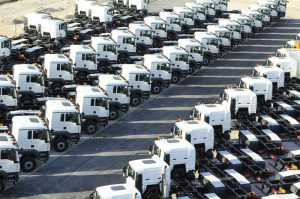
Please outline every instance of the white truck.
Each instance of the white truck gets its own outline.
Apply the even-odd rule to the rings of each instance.
[[[152,47],[153,43],[152,35],[152,31],[150,27],[143,23],[133,22],[135,23],[130,23],[128,27],[128,30],[135,35],[136,43],[136,51],[137,55],[142,55],[146,54],[148,48]]]
[[[152,198],[169,198],[170,187],[171,183],[170,172],[170,168],[168,164],[164,161],[157,157],[153,157],[148,159],[141,159],[129,161],[128,165],[123,168],[123,174],[126,178],[126,184],[132,186],[136,187],[143,197]]]
[[[43,18],[44,19],[48,19],[50,18],[49,14],[43,13],[29,13],[25,15],[24,20],[24,31],[27,33],[34,33],[36,34],[40,32],[41,30],[41,26]]]
[[[127,184],[115,184],[113,185],[109,185],[98,187],[97,186],[96,191],[92,192],[89,197],[91,199],[142,199],[142,197],[139,191],[135,186]]]
[[[239,14],[230,14],[230,20],[232,20],[238,22],[241,26],[241,33],[243,38],[248,38],[252,36],[254,36],[254,34],[253,30],[254,24],[252,24],[252,19],[249,17],[245,15]]]
[[[91,47],[84,45],[71,45],[70,47],[69,58],[71,59],[74,70],[74,78],[76,82],[86,81],[88,75],[97,72],[97,63],[96,54]]]
[[[153,157],[162,160],[169,165],[171,173],[171,179],[183,179],[194,180],[195,178],[196,155],[196,151],[194,145],[184,139],[174,138],[164,139],[156,140],[153,145],[150,146],[149,150]]]
[[[96,53],[97,64],[97,68],[98,72],[104,72],[102,73],[111,72],[113,69],[112,65],[117,63],[118,61],[118,56],[117,45],[111,38],[107,37],[92,37],[91,40],[91,46],[94,50]]]
[[[219,56],[221,56],[221,51],[219,51],[219,41],[218,37],[211,33],[205,32],[195,32],[194,35],[194,39],[200,42],[204,48],[203,47],[204,55],[210,58],[210,60],[216,59]]]
[[[128,82],[122,77],[117,75],[104,74],[100,74],[98,77],[98,86],[103,89],[107,94],[110,99],[109,106],[110,110],[110,114],[109,116],[111,120],[114,120],[118,118],[120,114],[120,112],[127,112],[129,109],[129,104],[131,100],[132,100]]]
[[[151,73],[151,92],[154,94],[158,94],[162,91],[162,87],[169,87],[171,83],[171,76],[172,76],[171,72],[170,62],[167,58],[160,54],[145,54],[142,63],[142,65],[146,67]]]
[[[265,65],[268,66],[277,67],[283,70],[285,75],[285,82],[286,82],[293,78],[297,78],[297,71],[299,70],[297,65],[297,61],[290,57],[277,57],[273,56],[268,58]]]
[[[286,48],[281,48],[277,50],[275,56],[278,57],[290,58],[294,59],[297,63],[297,73],[296,77],[299,78],[300,76],[300,49]]]
[[[12,136],[7,134],[8,133],[0,133],[0,141],[1,139],[0,151],[1,155],[0,156],[0,193],[2,193],[6,188],[16,184],[19,180],[19,174],[20,170],[19,157],[17,145],[16,141]]]
[[[61,93],[62,92],[62,88],[64,85],[68,85],[73,83],[73,71],[72,62],[65,55],[61,54],[45,54],[44,57],[43,66],[45,78],[45,84],[48,88],[48,92],[51,94]]]
[[[213,127],[215,136],[216,139],[221,138],[229,139],[230,137],[231,125],[231,113],[224,105],[220,104],[200,104],[195,106],[192,110],[190,114],[190,118],[199,120],[207,123]]]
[[[151,82],[151,74],[149,70],[145,67],[143,65],[137,64],[122,64],[121,67],[120,75],[125,78],[125,79],[129,84],[129,88],[131,95],[136,95],[136,97],[131,97],[131,99],[130,104],[133,106],[137,106],[141,103],[143,99],[146,100],[150,98]]]
[[[105,126],[108,124],[109,112],[109,101],[108,97],[103,90],[95,86],[86,86],[82,85],[84,86],[78,86],[76,89],[76,93],[75,98],[77,106],[78,105],[81,116],[82,127],[86,134],[90,135],[96,133],[99,129],[98,125]]]
[[[284,70],[278,67],[268,66],[256,66],[258,67],[254,67],[254,68],[251,75],[254,77],[264,77],[271,81],[273,84],[273,90],[277,90],[284,87],[285,81],[285,75]]]
[[[263,16],[260,12],[253,10],[247,9],[243,9],[242,8],[241,13],[244,15],[249,17],[252,21],[252,32],[257,33],[257,32],[261,32],[263,30],[263,26],[262,19],[263,21]]]
[[[167,40],[167,23],[158,16],[147,16],[149,17],[145,17],[144,20],[145,24],[150,27],[152,31],[153,41],[153,45],[157,47],[161,47],[163,46],[163,42]]]
[[[242,36],[241,31],[242,26],[238,23],[229,19],[220,19],[218,22],[219,26],[224,27],[231,31],[231,41],[232,45],[239,45],[242,41]]]
[[[181,19],[179,15],[178,15],[173,12],[160,12],[159,15],[160,18],[165,21],[166,25],[167,36],[168,40],[177,40],[178,36],[181,32],[182,28],[181,27]]]
[[[194,39],[179,39],[178,42],[178,47],[179,47],[185,50],[189,53],[189,74],[191,74],[198,68],[202,67],[202,65],[207,65],[210,63],[210,59],[208,56],[204,55],[202,44]]]
[[[145,14],[149,13],[147,11],[148,9],[149,0],[128,0],[128,4],[129,8],[135,11],[144,11],[146,12]],[[125,1],[127,0],[123,0]]]
[[[264,27],[270,26],[271,22],[271,16],[270,18],[271,12],[271,11],[268,7],[262,6],[255,4],[253,4],[249,6],[249,9],[252,10],[260,12],[263,16],[262,18],[262,22]]]
[[[9,76],[1,75],[0,76],[0,119],[5,119],[7,118],[7,114],[8,112],[17,108],[17,102],[18,104],[17,97],[16,87],[13,81]]]
[[[173,9],[174,13],[180,16],[181,20],[181,32],[184,33],[189,33],[190,31],[190,29],[194,27],[194,11],[188,8],[184,7],[173,7]]]
[[[272,99],[273,89],[273,85],[271,81],[264,77],[258,77],[244,76],[246,77],[242,77],[239,83],[239,88],[243,88],[251,90],[252,92],[256,94],[257,98],[257,103],[262,104],[266,104],[270,103]]]
[[[0,72],[4,71],[8,69],[6,65],[8,64],[9,57],[11,56],[11,48],[12,46],[11,41],[10,39],[6,37],[0,36]]]
[[[50,140],[49,131],[45,121],[41,117],[37,116],[12,116],[12,125],[11,131],[12,135],[17,143],[18,150],[20,157],[20,162],[21,170],[25,172],[30,172],[34,170],[37,165],[37,161],[41,161],[45,162],[49,160],[50,144]]]
[[[181,77],[185,77],[188,75],[189,67],[189,56],[187,52],[181,48],[180,48],[176,46],[164,46],[162,49],[162,55],[166,57],[166,58],[170,60],[170,65],[172,73],[171,82],[171,83],[175,84],[179,82],[180,78]]]
[[[66,25],[64,21],[60,19],[43,19],[41,20],[40,33],[41,37],[45,40],[50,41],[56,41],[64,43],[66,35],[66,29],[67,29]]]
[[[207,28],[207,32],[211,33],[218,37],[219,39],[219,50],[225,52],[232,49],[233,47],[232,43],[231,42],[231,31],[224,27],[221,27],[217,25],[208,25]]]
[[[197,28],[199,28],[203,26],[203,24],[206,20],[206,7],[204,5],[193,2],[186,2],[185,4],[185,8],[186,7],[192,10],[193,10],[194,14],[194,26]]]
[[[80,0],[75,2],[75,15],[76,17],[86,19],[91,17],[92,7],[92,6],[96,6],[98,4],[97,2],[93,0],[91,1],[84,0]]]
[[[55,151],[60,152],[67,150],[70,141],[71,142],[76,144],[80,141],[81,123],[80,113],[77,107],[74,103],[64,99],[57,98],[57,100],[48,100],[43,111],[45,120],[50,132],[52,144]]]
[[[199,4],[201,4],[205,6],[206,8],[206,16],[207,20],[209,20],[214,19],[214,18],[216,15],[216,5],[215,1],[211,0],[196,0],[195,2]]]
[[[92,7],[91,5],[91,10],[90,19],[92,23],[100,25],[109,26],[113,21],[114,11],[110,6],[98,5],[93,5]]]
[[[222,94],[221,92],[220,99],[222,100],[222,104],[226,107],[227,111],[228,109],[231,113],[231,118],[235,119],[238,118],[243,118],[245,117],[251,119],[251,120],[256,118],[255,117],[257,110],[257,98],[256,94],[249,89],[241,88],[226,88]]]
[[[218,17],[222,16],[227,10],[228,4],[228,2],[231,0],[214,0],[216,4],[215,3],[216,15]]]
[[[43,73],[41,68],[37,65],[31,64],[17,64],[13,66],[13,79],[15,83],[17,89],[18,99],[18,105],[23,108],[35,106],[35,105],[37,98],[42,97],[45,95],[45,90]]]
[[[267,0],[258,0],[257,3],[258,5],[263,6],[264,6],[270,9],[270,21],[273,22],[278,21],[279,19],[278,4],[276,2]]]
[[[207,123],[203,121],[195,120],[190,120],[186,121],[184,120],[180,120],[176,122],[175,123],[171,130],[171,134],[174,136],[172,137],[184,139],[193,144],[196,150],[196,154],[200,157],[204,155],[204,156],[209,158],[213,158],[214,142],[214,130],[212,126]]]

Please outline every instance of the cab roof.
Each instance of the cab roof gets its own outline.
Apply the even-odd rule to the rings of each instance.
[[[122,76],[110,74],[100,74],[98,80],[99,78],[99,85],[103,88],[105,89],[107,85],[128,85],[128,84],[124,78]]]
[[[195,38],[199,38],[198,37],[202,38],[213,39],[217,39],[217,37],[211,33],[207,32],[195,32],[194,34]]]
[[[180,16],[173,12],[168,12],[162,11],[164,12],[160,12],[159,15],[162,19],[165,19],[169,17],[172,18],[176,18],[180,19]]]
[[[2,36],[0,36],[0,42],[2,42],[8,40],[10,40],[6,37]]]
[[[139,193],[140,192],[136,189],[137,188],[128,184],[116,184],[114,185],[109,185],[98,187],[97,186],[96,190],[100,195],[101,193],[101,197],[106,198],[112,198],[120,196],[127,196],[128,198],[133,196],[137,193]]]
[[[276,72],[283,73],[283,70],[282,69],[278,67],[268,66],[257,66],[253,68],[255,69],[255,70],[260,72],[263,73],[272,72],[272,71]]]
[[[180,12],[187,13],[194,13],[191,9],[184,7],[173,7],[174,12],[177,13],[182,13]]]
[[[107,37],[92,37],[91,40],[91,42],[93,46],[96,45],[100,44],[101,45],[116,45],[116,44],[111,38]]]
[[[227,28],[219,26],[220,25],[208,25],[207,28],[207,30],[214,31],[225,32],[229,32],[231,31],[227,29]]]
[[[202,48],[202,44],[196,40],[194,39],[180,39],[179,38],[178,43],[180,46],[185,48],[186,47],[199,47],[201,46]]]
[[[151,158],[147,159],[141,159],[129,161],[129,165],[137,172],[140,173],[145,170],[150,169],[154,169],[154,168],[159,170],[164,168],[164,167],[168,165],[163,161],[158,158]]]
[[[186,51],[181,48],[177,46],[165,46],[162,48],[163,52],[164,55],[169,56],[169,54],[175,53],[178,54],[188,54]]]
[[[57,100],[48,100],[46,103],[46,110],[51,110],[51,112],[78,112],[74,104],[67,100],[58,98]]]
[[[111,34],[112,38],[117,37],[132,37],[136,38],[135,37],[128,29],[115,29],[111,31]]]
[[[143,23],[130,23],[129,26],[129,30],[133,30],[134,33],[136,30],[146,30],[150,31],[152,29],[150,27]]]
[[[169,152],[173,150],[186,149],[190,150],[195,151],[195,149],[193,145],[184,139],[172,138],[170,139],[166,139],[156,140],[155,143],[159,148],[165,152]]]
[[[70,62],[69,58],[67,57],[63,54],[45,54],[44,56],[44,60],[50,60],[56,62]]]
[[[266,78],[264,77],[257,77],[245,76],[247,77],[242,77],[241,80],[245,83],[249,85],[262,84],[272,84],[272,82]]]
[[[225,89],[225,93],[226,93],[233,97],[241,96],[250,97],[256,97],[256,94],[251,91],[251,90],[243,88],[227,88],[229,89]]]
[[[12,119],[12,128],[18,130],[38,129],[47,129],[47,127],[48,126],[44,125],[44,121],[38,116],[14,116]]]
[[[37,65],[33,64],[17,64],[13,66],[13,72],[14,76],[19,75],[26,75],[31,74],[42,75],[42,73]]]
[[[149,17],[145,17],[144,20],[146,24],[153,24],[151,23],[158,24],[166,24],[166,22],[162,20],[159,16],[147,16]]]
[[[83,86],[78,86],[76,89],[76,96],[79,97],[91,97],[89,98],[96,97],[102,97],[107,98],[107,96],[102,89],[95,86],[89,86],[81,85]]]
[[[0,87],[14,87],[14,85],[12,81],[8,76],[4,75],[0,75]]]
[[[146,74],[151,73],[145,68],[144,67],[144,66],[137,64],[122,64],[121,66],[122,70],[122,74],[127,73],[148,73]]]
[[[5,133],[0,133],[0,150],[3,149],[17,149],[17,145],[14,145],[13,142],[14,141],[12,136]]]
[[[71,45],[70,48],[70,52],[75,51],[79,53],[92,53],[90,52],[94,53],[93,49],[90,47],[86,45]]]
[[[188,121],[182,120],[184,121],[179,121],[175,123],[176,126],[182,130],[187,133],[192,131],[197,130],[198,130],[200,134],[203,130],[214,132],[214,130],[212,126],[205,122],[197,120],[186,120]]]
[[[170,62],[166,57],[161,54],[148,54],[144,55],[144,61],[146,58],[147,62],[150,58],[152,61],[153,62],[159,62],[159,63],[161,62],[166,63],[170,63]]]
[[[229,114],[229,110],[225,108],[225,106],[221,104],[199,104],[201,105],[196,105],[195,108],[199,111],[205,115],[210,115],[210,113],[219,112],[228,112]]]

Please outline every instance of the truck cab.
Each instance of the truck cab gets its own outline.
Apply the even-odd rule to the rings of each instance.
[[[168,40],[177,40],[178,36],[181,32],[181,20],[180,16],[176,14],[173,12],[160,12],[159,15],[160,18],[166,22],[166,24],[167,36]]]
[[[231,31],[224,27],[221,27],[217,25],[208,25],[207,28],[207,32],[211,33],[218,37],[219,39],[219,50],[225,52],[233,48],[233,45],[231,43]]]
[[[59,19],[43,19],[41,22],[41,35],[43,39],[53,41],[53,40],[60,41],[64,41],[66,36],[66,25],[64,21]]]
[[[80,138],[81,126],[81,122],[80,113],[77,106],[73,103],[67,100],[57,98],[57,100],[47,100],[44,111],[44,116],[51,134],[52,145],[53,145],[55,151],[60,152],[67,150],[69,142],[75,143],[75,144],[79,142]]]
[[[194,174],[196,163],[196,151],[194,145],[184,139],[174,138],[164,139],[156,140],[153,145],[150,146],[150,152],[154,158],[158,158],[164,161],[169,165],[171,173],[171,179],[182,179],[195,180],[195,174]]]
[[[297,77],[300,77],[300,69],[299,71],[300,65],[300,49],[285,48],[281,48],[277,50],[275,54],[276,57],[288,57],[294,59],[297,63]]]
[[[71,45],[70,48],[69,57],[72,61],[72,63],[75,73],[74,72],[74,77],[77,82],[80,81],[85,81],[88,75],[97,71],[97,63],[96,54],[91,47],[83,45]]]
[[[91,15],[90,17],[93,23],[110,25],[113,21],[114,12],[112,8],[110,6],[98,5],[93,5],[91,8]]]
[[[211,62],[210,61],[209,57],[205,56],[204,56],[202,44],[197,41],[194,39],[179,39],[178,42],[178,47],[179,47],[185,50],[189,53],[189,74],[193,73],[196,69],[196,68],[200,68],[203,65],[207,65]]]
[[[29,172],[33,171],[36,167],[38,161],[42,161],[46,162],[49,158],[50,146],[50,142],[49,131],[45,121],[41,117],[37,116],[13,116],[12,121],[12,130],[11,128],[12,135],[15,139],[19,150],[21,170],[25,172]]]
[[[34,34],[40,33],[41,29],[42,20],[51,18],[50,17],[50,15],[45,13],[29,13],[25,15],[24,20],[24,31],[27,33],[36,33]]]
[[[6,37],[0,36],[0,62],[1,64],[3,60],[4,61],[8,59],[8,58],[11,54],[11,41],[10,39]]]
[[[143,65],[135,64],[122,64],[120,73],[122,77],[124,77],[129,84],[129,89],[131,94],[131,98],[130,103],[132,106],[136,106],[140,105],[143,99],[146,100],[150,98],[151,82],[151,74],[149,70],[145,67]]]
[[[135,11],[147,11],[148,9],[149,0],[128,0],[128,4],[129,8],[134,10]]]
[[[126,62],[129,58],[129,56],[132,56],[136,54],[136,40],[134,34],[133,34],[129,31],[126,29],[116,29],[111,31],[111,37],[115,42],[117,45],[118,56],[118,60],[122,62]]]
[[[198,0],[194,1],[198,4],[201,4],[205,6],[206,8],[206,18],[209,20],[214,19],[214,18],[216,15],[216,3],[212,0]]]
[[[297,65],[297,61],[292,58],[288,57],[277,57],[273,56],[268,58],[265,65],[268,66],[277,67],[283,70],[285,77],[285,82],[286,82],[293,78],[297,78],[297,71],[299,70]]]
[[[242,30],[242,26],[238,23],[229,19],[220,19],[218,22],[219,26],[224,27],[231,31],[231,41],[232,45],[239,45],[242,41],[242,33],[241,35]]]
[[[109,72],[111,68],[110,66],[117,63],[118,61],[118,56],[117,45],[111,38],[107,37],[92,37],[91,40],[91,47],[95,50],[96,54],[97,64],[98,62],[97,70],[100,72]]]
[[[230,20],[232,20],[238,22],[241,26],[241,33],[243,38],[248,38],[252,36],[253,36],[252,27],[253,27],[252,20],[251,18],[245,15],[239,14],[230,14]]]
[[[273,90],[277,90],[284,87],[284,80],[285,76],[284,72],[281,68],[270,66],[258,66],[253,68],[252,75],[254,77],[264,77],[271,81],[273,84]]]
[[[127,184],[116,184],[114,185],[109,185],[98,187],[95,189],[97,190],[92,193],[91,193],[89,198],[92,199],[142,199],[141,195],[138,189],[134,186]]]
[[[193,10],[190,9],[185,7],[173,7],[173,9],[174,13],[180,16],[181,20],[182,31],[183,33],[187,33],[191,31],[189,30],[194,27],[194,14]]]
[[[228,109],[231,113],[231,117],[234,119],[241,117],[244,118],[244,117],[252,119],[254,120],[257,109],[257,98],[256,94],[249,89],[241,88],[227,88],[229,89],[225,89],[223,93],[221,94],[220,99],[222,100],[222,104],[226,107],[227,111]]]
[[[7,115],[8,112],[17,108],[17,98],[16,87],[13,81],[9,76],[1,75],[0,76],[0,119],[5,119]]]
[[[103,89],[111,100],[109,104],[110,104],[110,119],[113,120],[117,119],[120,113],[118,112],[127,112],[129,109],[129,104],[131,99],[131,95],[128,82],[122,77],[117,75],[107,74],[100,74],[98,78],[98,86]]]
[[[253,10],[247,9],[243,9],[242,8],[241,13],[244,15],[249,17],[252,21],[253,22],[252,27],[252,32],[257,33],[257,32],[261,32],[263,30],[263,26],[262,19],[263,21],[263,16],[260,12]]]
[[[0,138],[1,142],[0,149],[1,156],[0,157],[0,193],[2,193],[5,189],[11,185],[15,185],[19,180],[19,174],[20,170],[19,157],[17,145],[16,141],[13,137],[13,136],[9,135],[6,133],[0,133]]]
[[[77,106],[78,105],[83,125],[83,130],[85,130],[86,134],[90,135],[96,133],[98,130],[98,124],[105,126],[108,124],[109,112],[109,101],[108,97],[103,90],[95,86],[78,86],[76,89],[76,93],[75,98]]]
[[[38,97],[42,97],[45,95],[44,76],[42,70],[39,66],[32,64],[17,64],[13,66],[13,79],[15,82],[17,90],[18,98],[18,103],[20,107],[26,107],[34,105],[36,100]]]
[[[194,39],[201,43],[204,48],[204,55],[209,56],[211,60],[216,58],[220,55],[219,52],[219,41],[218,37],[217,37],[211,33],[205,32],[195,32],[194,35]]]
[[[75,16],[78,18],[86,19],[91,17],[91,11],[92,6],[97,5],[97,2],[95,1],[88,1],[84,0],[80,0],[75,2]]]
[[[157,196],[161,196],[164,198],[169,198],[170,187],[171,183],[170,174],[170,168],[166,162],[157,157],[153,157],[148,159],[141,159],[129,161],[128,165],[123,168],[123,174],[126,178],[126,184],[136,187],[143,196],[149,196],[146,198],[156,198]]]
[[[216,2],[215,6],[216,12],[216,16],[218,17],[222,16],[226,11],[227,13],[228,2],[231,0],[215,0],[215,4]]]
[[[189,56],[187,52],[181,48],[180,48],[176,46],[164,46],[162,49],[162,55],[163,55],[168,59],[169,59],[171,63],[170,64],[172,72],[172,74],[171,83],[175,84],[179,82],[180,78],[181,77],[185,77],[188,75],[189,67]]]
[[[203,121],[195,120],[190,120],[186,121],[184,120],[180,120],[176,122],[175,123],[171,130],[171,134],[174,136],[172,137],[184,139],[193,144],[196,150],[197,156],[199,156],[203,155],[209,158],[213,158],[214,142],[214,130],[212,126],[207,123]]]
[[[206,20],[206,7],[204,5],[193,2],[186,2],[185,5],[185,7],[191,9],[194,13],[194,26],[197,28],[199,28],[203,26],[203,24]]]
[[[152,32],[151,28],[143,23],[139,23],[135,22],[137,23],[130,23],[128,27],[130,32],[134,34],[136,39],[136,53],[139,55],[144,55],[147,51],[147,49],[153,45]]]
[[[192,110],[190,114],[190,118],[199,120],[207,123],[213,127],[215,135],[216,140],[217,139],[221,136],[223,138],[228,139],[230,138],[231,124],[231,113],[224,105],[220,104],[200,104],[195,106]]]
[[[150,70],[151,76],[151,92],[154,94],[158,94],[162,91],[162,87],[169,87],[171,82],[171,72],[170,62],[167,58],[160,54],[145,54],[144,57],[142,64],[149,70]]]
[[[258,0],[257,4],[261,6],[264,6],[270,9],[270,21],[273,22],[277,21],[279,20],[278,5],[276,2],[267,0]]]
[[[263,15],[262,22],[264,27],[270,26],[271,22],[270,15],[271,15],[271,11],[268,7],[262,6],[255,4],[253,4],[249,6],[250,11],[251,10],[254,10],[259,12]]]
[[[45,81],[50,90],[47,90],[51,93],[60,93],[62,92],[62,88],[64,85],[68,85],[73,83],[73,71],[72,62],[65,55],[61,54],[45,54],[44,57],[43,66],[45,74]]]
[[[167,39],[167,23],[158,16],[147,16],[149,17],[145,17],[144,20],[145,24],[151,28],[153,37],[153,45],[158,47],[162,47],[163,45],[163,41],[166,41]]]
[[[264,77],[258,77],[244,76],[246,77],[242,77],[239,83],[239,88],[242,88],[249,89],[257,95],[257,99],[258,103],[264,104],[265,103],[270,103],[271,99],[272,101],[273,86],[272,82],[266,78]]]

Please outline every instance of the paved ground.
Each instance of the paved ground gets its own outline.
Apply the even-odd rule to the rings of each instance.
[[[147,149],[157,135],[168,134],[173,122],[178,118],[188,118],[189,112],[197,102],[214,101],[218,98],[220,92],[226,87],[237,83],[241,75],[250,73],[252,67],[259,63],[264,63],[264,60],[268,57],[287,40],[294,37],[300,30],[300,20],[295,14],[297,9],[295,1],[291,1],[292,6],[289,7],[289,13],[288,17],[256,37],[257,38],[248,41],[209,66],[200,71],[147,102],[136,110],[130,113],[116,123],[108,127],[98,135],[85,141],[62,156],[57,158],[45,165],[27,177],[23,176],[21,181],[15,186],[5,192],[0,198],[84,198],[98,186],[114,183],[121,183],[125,181],[121,174],[122,168],[126,165],[129,160],[148,157]],[[157,1],[154,6],[167,7],[167,2],[160,4],[163,1]],[[298,146],[294,144],[286,144],[287,149],[294,149]],[[239,4],[241,6],[249,5],[251,1],[246,0]],[[176,5],[183,5],[183,1],[176,0]],[[231,0],[230,5],[234,4],[239,0]]]

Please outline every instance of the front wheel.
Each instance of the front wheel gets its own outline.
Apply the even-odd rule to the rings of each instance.
[[[142,100],[140,99],[142,98],[136,95],[132,95],[130,98],[130,105],[135,106],[141,105],[140,104]]]
[[[63,152],[67,150],[68,146],[68,141],[64,138],[55,138],[53,142],[53,146],[55,151],[58,152]]]
[[[151,88],[151,92],[154,94],[159,94],[162,90],[162,89],[161,85],[157,84],[153,84]]]
[[[193,74],[195,70],[195,67],[194,66],[190,66],[188,72],[188,74]]]
[[[180,81],[180,77],[176,74],[174,74],[173,76],[172,74],[171,83],[174,84],[175,84],[179,82]]]
[[[98,130],[98,126],[96,122],[92,121],[86,121],[84,124],[84,128],[87,135],[91,135],[96,133]]]
[[[119,116],[119,111],[115,108],[111,108],[109,112],[109,119],[112,120],[116,120]]]
[[[26,157],[22,157],[20,161],[21,170],[24,172],[29,172],[33,171],[36,167],[36,159],[32,157],[24,156]]]
[[[208,65],[210,64],[210,59],[208,57],[204,57],[203,60],[203,65],[207,66]]]

